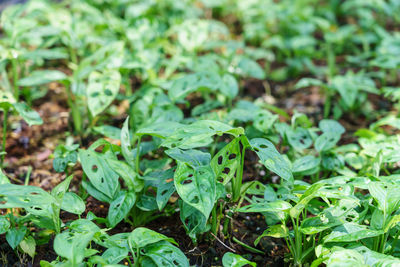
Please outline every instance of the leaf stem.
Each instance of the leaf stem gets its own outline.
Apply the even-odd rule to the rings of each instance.
[[[3,122],[2,145],[1,162],[1,168],[3,168],[3,165],[5,157],[6,140],[7,128],[8,109],[9,108],[5,108],[3,112]]]

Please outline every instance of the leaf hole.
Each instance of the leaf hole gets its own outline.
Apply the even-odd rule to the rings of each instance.
[[[224,157],[220,156],[218,158],[218,164],[221,165],[223,160],[223,158]]]
[[[236,158],[236,154],[230,154],[229,156],[229,160],[232,160]]]
[[[106,94],[104,95],[111,96],[112,96],[112,91],[109,89],[105,89],[104,93]]]

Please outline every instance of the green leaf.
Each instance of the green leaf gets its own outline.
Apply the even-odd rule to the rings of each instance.
[[[223,267],[241,267],[246,265],[250,265],[254,267],[256,267],[256,263],[250,261],[246,259],[239,255],[230,252],[226,252],[228,253],[225,253],[222,259],[222,261]]]
[[[126,163],[122,161],[115,159],[111,158],[107,158],[107,162],[112,170],[118,174],[124,181],[130,191],[141,192],[144,186],[144,182],[132,167]]]
[[[239,212],[261,212],[259,213],[266,212],[287,211],[292,208],[292,205],[288,202],[281,200],[275,200],[277,201],[269,202],[265,202],[253,203],[249,205],[241,207],[235,211]]]
[[[234,128],[228,125],[217,121],[207,120],[200,120],[188,125],[183,126],[177,129],[169,136],[163,141],[162,146],[170,148],[190,149],[193,148],[207,146],[213,141],[212,137],[215,135],[229,134],[235,137],[237,137],[245,133],[242,127]]]
[[[52,215],[49,209],[52,204],[56,202],[55,198],[41,188],[33,186],[26,186],[11,184],[4,184],[0,186],[0,209],[13,208],[24,208],[28,212],[35,215],[40,216],[44,216],[51,217]]]
[[[189,267],[189,262],[184,253],[176,247],[170,243],[166,241],[160,241],[149,245],[144,248],[144,255],[149,258],[158,266],[172,266],[170,267],[176,266]],[[141,264],[145,267],[146,265]]]
[[[16,103],[13,105],[16,110],[19,114],[30,126],[35,125],[40,125],[44,122],[43,121],[37,112],[33,110],[24,102],[18,102],[20,103]]]
[[[219,89],[221,92],[223,94],[229,98],[232,99],[236,97],[239,91],[239,87],[238,83],[236,79],[233,75],[228,74],[224,74],[222,77],[221,85]]]
[[[146,181],[151,181],[153,186],[157,188],[157,192],[156,199],[157,205],[160,211],[165,207],[172,194],[175,192],[175,188],[173,180],[174,174],[174,169],[170,169],[162,171],[156,171],[149,173],[142,178]]]
[[[173,239],[149,229],[141,227],[139,227],[134,230],[133,230],[129,236],[128,241],[128,242],[132,248],[143,248],[151,244],[153,244],[164,240],[173,243],[177,245],[177,243]]]
[[[8,221],[6,217],[0,217],[0,234],[3,234],[7,232],[10,227],[10,224],[9,219]]]
[[[22,240],[19,245],[23,252],[27,254],[32,258],[34,258],[36,249],[36,244],[35,240],[32,236],[28,236],[28,237]]]
[[[384,233],[383,231],[375,230],[370,229],[366,226],[355,223],[346,222],[346,223],[337,227],[333,229],[331,233],[324,237],[324,242],[350,242],[357,241],[361,239],[373,237],[380,235]]]
[[[93,118],[99,114],[110,105],[115,98],[119,90],[121,80],[121,76],[118,70],[106,70],[101,73],[95,71],[90,74],[89,78],[89,82],[86,90],[86,94],[88,99],[88,106]]]
[[[124,190],[123,190],[118,193],[118,194],[116,198],[111,202],[107,218],[110,224],[110,227],[113,228],[121,221],[126,217],[134,205],[136,200],[136,196],[134,192],[128,192]]]
[[[343,249],[343,250],[334,251],[329,257],[329,258],[326,262],[326,266],[329,267],[367,267],[371,265],[366,264],[364,258],[361,254],[354,250],[347,249]]]
[[[216,176],[217,181],[225,185],[236,175],[237,169],[240,164],[241,157],[240,144],[240,138],[235,138],[215,155],[211,161],[211,166]]]
[[[301,151],[311,146],[313,141],[307,129],[301,128],[302,127],[297,127],[294,131],[290,129],[291,130],[286,131],[286,135],[289,143],[293,148],[299,151]]]
[[[283,224],[277,224],[279,225],[274,225],[269,227],[264,231],[262,235],[261,235],[255,240],[254,244],[257,245],[261,239],[262,238],[266,236],[268,236],[276,238],[285,238],[289,236],[289,229]]]
[[[250,77],[262,80],[263,79],[265,79],[265,73],[264,71],[257,62],[251,59],[244,57],[239,61],[239,62],[237,66],[237,70],[236,70],[238,74],[246,77]]]
[[[119,186],[118,175],[110,167],[107,163],[106,159],[107,157],[91,150],[85,150],[79,149],[79,157],[84,171],[88,177],[93,186],[98,190],[108,197],[113,199],[116,192]]]
[[[91,232],[82,232],[78,233],[70,232],[63,232],[62,234],[57,234],[54,240],[54,244],[53,246],[55,251],[58,255],[67,259],[74,265],[81,264],[85,256],[86,249],[93,237],[95,233]]]
[[[216,198],[216,182],[215,175],[213,171],[209,165],[205,166],[200,166],[193,169],[184,163],[178,160],[178,166],[175,172],[174,178],[174,182],[175,186],[177,192],[184,202],[192,206],[204,214],[207,219],[214,205]]]
[[[391,214],[400,207],[400,194],[397,192],[400,192],[400,185],[393,184],[381,182],[372,182],[368,184],[368,189],[370,193],[377,203],[379,209],[387,215]]]
[[[342,135],[345,131],[345,128],[338,122],[334,120],[326,119],[324,119],[319,122],[319,128],[320,128],[322,132],[327,133],[325,132],[330,132],[334,133],[338,135]]]
[[[0,185],[7,184],[11,183],[10,182],[8,178],[4,173],[2,169],[0,167]]]
[[[117,247],[112,247],[108,249],[100,256],[104,259],[105,259],[108,264],[117,264],[119,263],[128,256],[129,252],[129,249],[125,248]]]
[[[293,181],[293,177],[290,163],[278,152],[273,144],[269,141],[265,139],[261,138],[256,138],[249,141],[254,151],[256,152],[260,159],[260,162],[269,170],[275,173],[285,180],[291,182]]]
[[[166,150],[165,153],[170,157],[176,160],[187,164],[193,168],[210,164],[211,156],[209,153],[203,152],[199,150],[190,149],[188,150],[183,150],[176,148],[171,148],[173,149]]]
[[[330,132],[325,132],[317,138],[314,145],[315,149],[319,152],[321,152],[329,150],[333,148],[340,139],[340,135],[336,134],[338,133]]]
[[[307,155],[297,159],[296,160],[293,164],[293,172],[294,174],[305,175],[309,175],[315,173],[319,170],[319,166],[322,160],[311,155]]]
[[[8,243],[11,247],[13,249],[15,249],[21,242],[23,240],[27,230],[26,227],[21,227],[19,228],[12,228],[7,231],[6,235],[6,239]]]
[[[68,212],[79,215],[83,213],[84,212],[86,208],[85,203],[78,195],[72,192],[67,192],[64,196],[62,201],[61,208],[62,209]]]
[[[309,187],[300,198],[299,200],[294,207],[290,209],[290,215],[292,218],[296,218],[300,215],[303,210],[312,199],[319,196],[318,194],[319,192],[318,191],[325,185],[322,183],[317,183],[319,184],[314,184]]]
[[[120,137],[121,143],[121,150],[123,155],[125,159],[131,167],[135,167],[135,159],[133,153],[132,154],[133,149],[131,145],[131,138],[129,130],[129,116],[128,116],[125,121],[122,128]]]
[[[30,87],[42,85],[50,82],[59,81],[67,79],[67,76],[62,72],[54,70],[37,70],[39,71],[34,71],[27,77],[23,78],[18,81],[18,86]]]
[[[109,138],[117,140],[120,139],[121,135],[121,129],[118,128],[113,126],[107,125],[101,125],[93,128],[93,130],[100,134],[101,134]]]

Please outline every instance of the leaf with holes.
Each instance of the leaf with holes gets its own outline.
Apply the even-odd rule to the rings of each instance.
[[[54,240],[54,249],[58,255],[69,260],[71,262],[71,266],[75,266],[81,263],[85,257],[85,253],[89,244],[93,238],[96,233],[87,228],[80,231],[67,231],[60,234],[57,234]]]
[[[209,164],[211,159],[211,155],[208,153],[197,150],[192,149],[184,150],[177,148],[173,148],[165,151],[166,154],[170,157],[177,161],[180,161],[185,163],[194,168],[201,166],[204,166]]]
[[[111,228],[113,228],[121,221],[126,217],[134,205],[136,200],[136,196],[134,192],[128,192],[124,190],[123,190],[118,193],[118,194],[116,198],[111,202],[107,217],[107,219],[109,223]]]
[[[159,241],[159,242],[151,244],[147,246],[143,249],[144,253],[143,252],[144,256],[148,257],[158,266],[164,266],[189,267],[189,262],[184,253],[179,249],[170,243],[166,241]]]
[[[37,112],[31,109],[27,104],[23,102],[18,102],[20,103],[16,103],[13,105],[15,109],[18,113],[30,126],[35,125],[40,125],[44,122],[43,121]]]
[[[291,130],[286,131],[286,135],[289,143],[295,150],[301,151],[311,146],[313,141],[307,129],[301,128],[302,127],[297,127],[294,131],[290,129]]]
[[[212,169],[209,165],[192,168],[182,162],[178,161],[178,166],[175,172],[174,179],[175,187],[179,195],[187,204],[192,206],[204,214],[207,219],[213,207],[216,199],[216,182],[215,175]]]
[[[229,125],[217,121],[207,120],[200,120],[188,125],[183,126],[177,129],[169,136],[163,141],[162,145],[169,148],[173,148],[188,149],[210,145],[209,144],[213,141],[212,137],[215,135],[219,135],[228,134],[237,137],[244,134],[244,129],[240,127],[234,128]]]
[[[211,166],[216,176],[218,182],[226,184],[236,175],[237,169],[240,164],[241,155],[240,146],[240,138],[235,138],[215,155],[211,161]]]
[[[340,135],[336,133],[332,132],[325,132],[316,139],[314,146],[317,151],[320,152],[326,151],[332,149],[340,139]]]
[[[265,139],[261,138],[255,138],[250,141],[252,148],[260,158],[260,162],[269,170],[275,173],[285,180],[292,182],[293,180],[292,169],[290,163],[278,152],[273,144],[269,141]]]
[[[4,184],[0,186],[0,209],[13,208],[24,208],[28,212],[34,215],[47,217],[51,218],[52,216],[50,209],[51,204],[56,202],[56,199],[51,195],[42,189],[38,187],[32,186],[26,186],[11,184]]]
[[[121,80],[121,76],[118,70],[106,70],[102,73],[96,72],[92,72],[89,77],[89,83],[86,90],[86,94],[88,99],[88,106],[91,113],[93,117],[94,117],[101,113],[106,107],[110,105],[115,98],[119,90]]]
[[[251,266],[256,267],[256,263],[250,261],[246,259],[239,255],[230,252],[226,252],[228,253],[225,253],[222,259],[222,261],[223,267],[241,267],[246,265],[250,265]]]
[[[119,186],[118,175],[110,168],[103,155],[91,150],[85,150],[79,149],[79,157],[84,171],[88,177],[92,185],[98,190],[113,200],[115,194],[117,191]]]

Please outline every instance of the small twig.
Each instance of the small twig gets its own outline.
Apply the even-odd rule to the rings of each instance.
[[[235,253],[236,253],[236,251],[228,246],[217,237],[217,236],[210,232],[211,235],[226,248]]]

